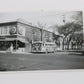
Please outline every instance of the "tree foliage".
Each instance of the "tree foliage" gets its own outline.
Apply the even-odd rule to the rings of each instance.
[[[75,41],[75,44],[80,45],[78,44],[82,45],[83,37],[83,31],[82,33],[83,29],[83,25],[77,23],[71,22],[72,23],[67,23],[64,25],[59,26],[58,29],[59,34],[62,34],[64,36],[63,39],[63,48],[64,50],[64,45],[65,43],[68,47],[69,50],[69,45],[71,41],[71,40]],[[81,37],[81,38],[80,39],[80,37]]]
[[[40,29],[44,29],[46,27],[46,23],[44,24],[40,22],[37,22],[37,27],[42,28]]]
[[[72,19],[77,23],[82,25],[83,23],[83,12],[81,11],[77,11],[75,12],[76,14],[71,16]]]
[[[71,23],[67,23],[64,25],[59,26],[58,29],[59,34],[62,34],[66,37],[71,34],[74,34],[75,32],[79,32],[83,30],[83,26],[79,24],[72,22]]]

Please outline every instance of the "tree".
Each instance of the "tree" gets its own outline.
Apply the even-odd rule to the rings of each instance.
[[[83,25],[83,12],[81,11],[77,11],[75,12],[76,14],[71,16],[71,17],[74,21],[75,22],[79,24]]]
[[[42,42],[43,30],[46,26],[46,23],[44,24],[40,22],[38,22],[37,25],[38,28],[39,26],[41,33],[41,40]]]
[[[40,22],[37,22],[37,27],[38,27],[42,29],[46,28],[47,24],[45,22],[44,24]]]
[[[58,29],[59,34],[60,34],[64,35],[63,42],[63,50],[64,48],[64,44],[68,45],[67,46],[67,49],[69,49],[69,45],[71,40],[74,38],[75,34],[76,33],[80,33],[78,32],[83,31],[83,26],[82,25],[77,23],[71,22],[72,23],[67,23],[64,25],[59,26]],[[81,40],[82,40],[82,39],[81,38]]]

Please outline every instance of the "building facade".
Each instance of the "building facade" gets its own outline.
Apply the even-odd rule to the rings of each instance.
[[[32,46],[32,41],[38,41],[51,42],[55,42],[53,41],[57,39],[54,39],[54,35],[53,33],[42,29],[28,24],[24,22],[20,21],[17,20],[17,21],[8,22],[0,23],[0,50],[10,51],[21,52],[31,52]]]

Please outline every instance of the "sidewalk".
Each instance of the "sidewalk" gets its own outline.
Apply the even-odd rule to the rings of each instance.
[[[75,55],[80,55],[84,53],[84,51],[82,50],[56,50],[58,51],[54,53],[57,54],[67,54],[67,55],[69,54],[72,55],[70,54]],[[0,51],[0,53],[6,53],[19,54],[35,54],[33,53],[21,52],[16,52],[12,51],[14,52],[6,51]],[[41,54],[42,54],[42,53],[41,52]]]
[[[0,51],[0,53],[6,53],[6,51]]]
[[[62,54],[65,55],[63,54],[72,55],[82,55],[82,53],[72,52],[56,52],[56,54]]]
[[[21,52],[12,52],[10,53],[17,54],[31,54],[33,53]]]
[[[33,53],[21,52],[16,52],[12,51],[14,52],[8,51],[0,51],[0,53],[7,53],[18,54],[31,54]]]
[[[57,50],[57,53],[61,54],[59,53],[66,54],[76,54],[74,55],[79,54],[83,54],[84,52],[84,50]]]

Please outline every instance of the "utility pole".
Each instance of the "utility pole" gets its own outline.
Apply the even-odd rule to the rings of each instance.
[[[66,21],[65,20],[65,15],[61,15],[63,16],[63,20],[64,26]],[[64,51],[64,38],[66,37],[63,37],[62,48]]]
[[[41,41],[43,41],[43,25],[41,29],[40,28],[41,34]]]

